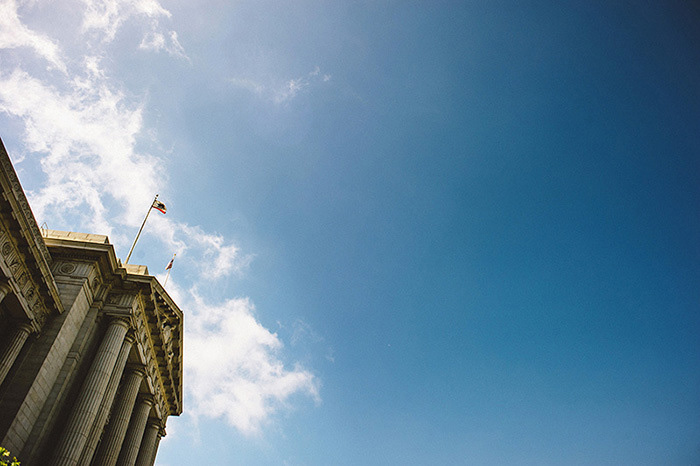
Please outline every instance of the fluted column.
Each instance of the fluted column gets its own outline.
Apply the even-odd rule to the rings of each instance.
[[[111,414],[109,422],[93,464],[101,466],[113,466],[116,464],[119,454],[134,406],[138,391],[145,373],[142,368],[133,368],[128,370]]]
[[[0,282],[0,303],[12,290],[12,289],[8,282],[4,280]]]
[[[151,464],[153,464],[154,463],[157,456],[157,452],[159,447],[159,444],[161,440],[166,434],[165,428],[161,428],[161,429],[158,434],[157,438],[155,442],[152,460],[151,459]]]
[[[135,465],[138,466],[152,466],[155,459],[155,455],[160,436],[161,424],[158,419],[150,419],[147,423]]]
[[[129,325],[124,319],[112,319],[84,381],[65,428],[53,455],[51,464],[57,466],[72,466],[77,464],[97,414],[107,385],[117,359]]]
[[[10,370],[32,330],[32,327],[28,324],[21,324],[14,329],[12,334],[0,358],[0,384],[3,382]]]
[[[134,341],[133,335],[127,335],[123,343],[116,361],[114,369],[111,375],[101,403],[96,418],[86,442],[79,463],[81,465],[89,465],[92,458],[110,412],[110,408],[112,407],[119,384],[122,377],[127,360]]]
[[[118,463],[121,466],[133,466],[137,458],[144,433],[153,402],[153,397],[149,394],[148,396],[140,397],[137,402],[133,412],[129,427],[124,439]]]

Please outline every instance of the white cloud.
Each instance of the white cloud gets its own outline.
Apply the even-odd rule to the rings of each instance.
[[[43,35],[31,30],[21,23],[18,13],[16,0],[4,0],[0,2],[0,49],[27,47],[31,48],[41,57],[45,59],[55,68],[66,73],[66,67],[61,57],[61,53],[58,45],[49,38]]]
[[[120,202],[125,207],[126,215],[120,222],[136,222],[142,208],[142,199],[152,196],[157,184],[154,175],[158,161],[155,157],[134,153],[135,138],[142,126],[142,108],[140,103],[127,102],[121,91],[110,88],[100,75],[93,59],[87,59],[89,73],[74,78],[68,91],[61,91],[18,69],[7,75],[0,75],[0,110],[23,120],[25,128],[25,142],[28,150],[42,154],[41,163],[47,178],[46,186],[30,195],[37,218],[44,218],[48,209],[60,215],[81,206],[86,207],[92,212],[87,226],[99,232],[111,233],[103,198],[109,197]]]
[[[161,29],[159,18],[170,18],[172,14],[156,0],[81,0],[85,6],[83,17],[82,28],[84,33],[96,32],[104,42],[112,42],[121,26],[133,17],[140,17],[146,19],[146,31],[138,47],[139,49],[158,52],[163,51],[172,56],[190,61],[184,48],[179,41],[176,31],[165,31]]]
[[[85,32],[95,30],[103,33],[105,42],[113,40],[120,26],[133,16],[142,15],[152,19],[154,28],[157,27],[157,18],[162,16],[166,17],[170,17],[171,13],[160,5],[159,1],[153,0],[82,0],[85,7],[82,27]]]
[[[194,312],[187,325],[185,367],[185,385],[189,388],[188,413],[195,417],[224,418],[244,434],[258,434],[263,425],[280,406],[284,406],[290,396],[297,393],[307,394],[318,401],[319,382],[312,373],[300,367],[287,369],[278,356],[282,344],[277,335],[264,328],[254,317],[254,307],[248,298],[231,299],[219,305],[209,305],[194,291],[190,291],[190,297],[194,300],[189,306]]]

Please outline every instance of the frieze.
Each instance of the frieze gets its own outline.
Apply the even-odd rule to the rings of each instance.
[[[47,317],[48,316],[46,312],[42,312],[42,305],[37,301],[32,309],[32,312],[35,318],[35,320],[38,326],[37,330],[41,329],[46,321]]]
[[[156,402],[161,412],[165,415],[171,414],[169,404],[164,396],[165,390],[162,379],[162,375],[158,369],[157,359],[150,331],[145,314],[145,306],[141,305],[134,311],[135,334],[137,343],[139,344],[143,352],[145,366],[147,374],[151,381],[154,387],[154,394]]]
[[[0,228],[0,251],[2,258],[10,272],[11,275],[17,285],[17,289],[26,304],[25,312],[28,311],[29,316],[32,320],[36,321],[39,327],[43,326],[49,311],[44,305],[37,290],[37,284],[31,279],[31,275],[22,255],[17,248],[5,229],[4,226]]]
[[[165,387],[164,394],[173,405],[171,408],[173,413],[181,409],[181,383],[182,371],[180,354],[182,343],[182,316],[178,309],[172,307],[158,289],[159,285],[155,282],[156,286],[152,286],[150,300],[153,306],[151,310],[155,318],[149,329],[153,335],[159,334],[160,340],[157,356],[158,370]]]
[[[132,309],[137,307],[137,295],[131,293],[127,293],[116,291],[111,291],[107,296],[105,300],[105,304],[111,307],[126,308]]]
[[[95,275],[94,271],[95,267],[94,261],[71,261],[64,260],[54,263],[53,270],[54,276],[58,276],[69,277],[75,279],[84,279]]]

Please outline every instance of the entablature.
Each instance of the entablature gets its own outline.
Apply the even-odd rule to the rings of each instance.
[[[2,142],[0,142],[0,269],[10,288],[12,297],[5,303],[17,317],[30,322],[34,330],[38,332],[49,315],[53,313],[63,313],[63,308],[51,270],[52,259],[45,244],[14,169]]]

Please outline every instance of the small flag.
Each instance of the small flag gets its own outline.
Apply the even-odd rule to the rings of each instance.
[[[165,204],[156,199],[153,201],[152,208],[153,208],[159,211],[164,214],[166,214],[166,208]]]
[[[172,268],[175,256],[172,257],[165,269],[166,270],[170,270]]]

